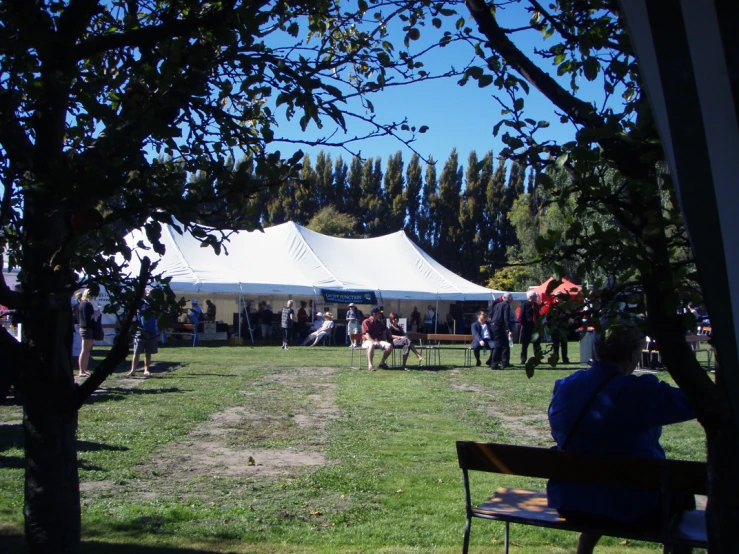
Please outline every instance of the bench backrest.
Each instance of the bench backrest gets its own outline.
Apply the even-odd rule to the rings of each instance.
[[[471,342],[473,339],[473,335],[461,334],[425,334],[425,340],[430,341],[448,341]]]
[[[660,489],[664,486],[672,491],[694,494],[707,494],[707,471],[705,463],[674,460],[660,460],[618,456],[606,456],[550,449],[468,441],[456,441],[460,467],[465,471],[470,470],[533,477],[579,483],[609,485],[645,489]]]

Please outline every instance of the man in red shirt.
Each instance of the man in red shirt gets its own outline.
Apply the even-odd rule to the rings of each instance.
[[[384,351],[382,360],[378,367],[382,369],[389,369],[386,363],[386,360],[393,350],[392,339],[385,325],[380,318],[380,307],[372,307],[369,318],[363,321],[362,326],[363,343],[362,347],[367,350],[368,365],[369,371],[375,371],[373,360],[374,352],[375,348],[382,348]]]

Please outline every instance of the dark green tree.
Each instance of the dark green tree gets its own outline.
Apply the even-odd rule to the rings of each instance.
[[[438,241],[436,252],[438,261],[453,271],[458,272],[460,260],[459,254],[462,244],[462,236],[460,224],[460,204],[463,174],[463,168],[459,165],[457,149],[453,148],[442,170],[439,180],[439,195],[437,229]]]
[[[382,186],[382,173],[380,157],[367,159],[363,166],[360,205],[360,218],[363,224],[364,235],[370,237],[380,236],[387,233],[386,217],[388,212],[384,192]]]
[[[343,210],[346,210],[347,206],[347,190],[348,184],[347,180],[348,172],[348,168],[341,155],[339,155],[336,160],[334,166],[333,195],[333,203],[338,211],[344,213]]]
[[[418,226],[420,246],[425,250],[433,255],[438,241],[438,234],[436,222],[438,221],[438,189],[435,162],[432,156],[429,156],[426,168],[424,182],[422,192],[422,203],[419,212]]]
[[[414,153],[408,166],[406,172],[406,187],[404,191],[405,201],[407,209],[407,217],[406,232],[414,241],[419,242],[420,233],[419,228],[419,223],[421,216],[421,192],[423,184],[420,157],[417,153]]]
[[[490,276],[496,270],[504,266],[507,260],[504,236],[505,229],[508,224],[505,209],[505,189],[507,172],[504,159],[499,157],[497,166],[487,184],[486,193],[486,218],[489,228],[489,234],[488,253],[485,260]]]
[[[330,154],[325,154],[322,150],[317,154],[314,171],[315,175],[314,194],[317,209],[321,209],[334,203],[335,197],[333,167]]]
[[[349,169],[347,182],[348,182],[345,205],[346,213],[355,217],[357,227],[355,231],[358,236],[364,235],[364,220],[361,215],[360,202],[362,198],[363,165],[361,159],[357,156],[353,156],[351,162]]]
[[[318,206],[316,195],[316,174],[311,164],[310,156],[306,153],[303,157],[299,177],[293,184],[292,191],[294,194],[294,198],[292,202],[293,212],[287,212],[288,218],[296,223],[303,225],[307,225],[314,215],[317,210]]]
[[[389,156],[386,168],[384,180],[384,192],[387,204],[387,211],[386,224],[389,232],[394,232],[404,229],[406,213],[406,199],[404,193],[403,163],[402,154],[399,150],[393,155]]]
[[[466,253],[460,259],[458,267],[461,275],[469,280],[479,281],[481,276],[479,268],[481,264],[484,245],[482,241],[482,232],[484,224],[483,215],[485,192],[481,182],[481,171],[483,164],[479,162],[476,151],[472,150],[468,157],[465,179],[466,186],[462,195],[459,220],[461,232],[461,251]]]

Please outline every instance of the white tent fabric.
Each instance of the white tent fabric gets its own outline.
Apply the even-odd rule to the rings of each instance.
[[[443,267],[419,248],[401,231],[381,237],[365,239],[348,239],[325,236],[291,222],[258,231],[233,233],[224,245],[228,253],[216,255],[210,247],[202,248],[200,242],[188,234],[181,235],[168,225],[163,228],[162,239],[167,251],[161,259],[153,251],[135,248],[139,240],[147,244],[144,232],[137,230],[126,236],[127,243],[141,256],[148,255],[152,260],[160,262],[156,271],[173,278],[170,285],[173,290],[185,292],[225,292],[280,295],[312,295],[325,288],[334,291],[373,291],[381,299],[456,300],[489,300],[502,293],[469,282]],[[135,257],[129,267],[132,274],[138,274],[138,261]]]

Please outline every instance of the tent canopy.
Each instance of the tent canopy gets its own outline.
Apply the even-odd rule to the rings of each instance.
[[[350,239],[331,237],[314,232],[292,222],[267,228],[264,232],[240,232],[232,234],[224,245],[227,254],[216,255],[210,247],[202,248],[200,242],[188,233],[181,235],[170,226],[163,226],[161,239],[167,250],[161,258],[152,251],[136,248],[138,240],[148,245],[145,234],[140,230],[133,231],[126,238],[127,243],[141,257],[147,255],[154,261],[159,260],[158,272],[173,278],[170,284],[173,290],[185,292],[213,292],[284,295],[312,295],[325,288],[334,291],[372,291],[382,299],[455,300],[490,300],[501,292],[476,285],[451,272],[421,250],[402,231],[376,238]],[[129,267],[130,274],[137,274],[140,265],[135,255]]]
[[[538,286],[531,289],[535,292],[544,300],[550,300],[560,294],[567,294],[571,296],[579,296],[582,290],[582,286],[573,283],[566,279],[561,279],[561,284],[556,287],[547,293],[548,286],[555,280],[551,277]]]

